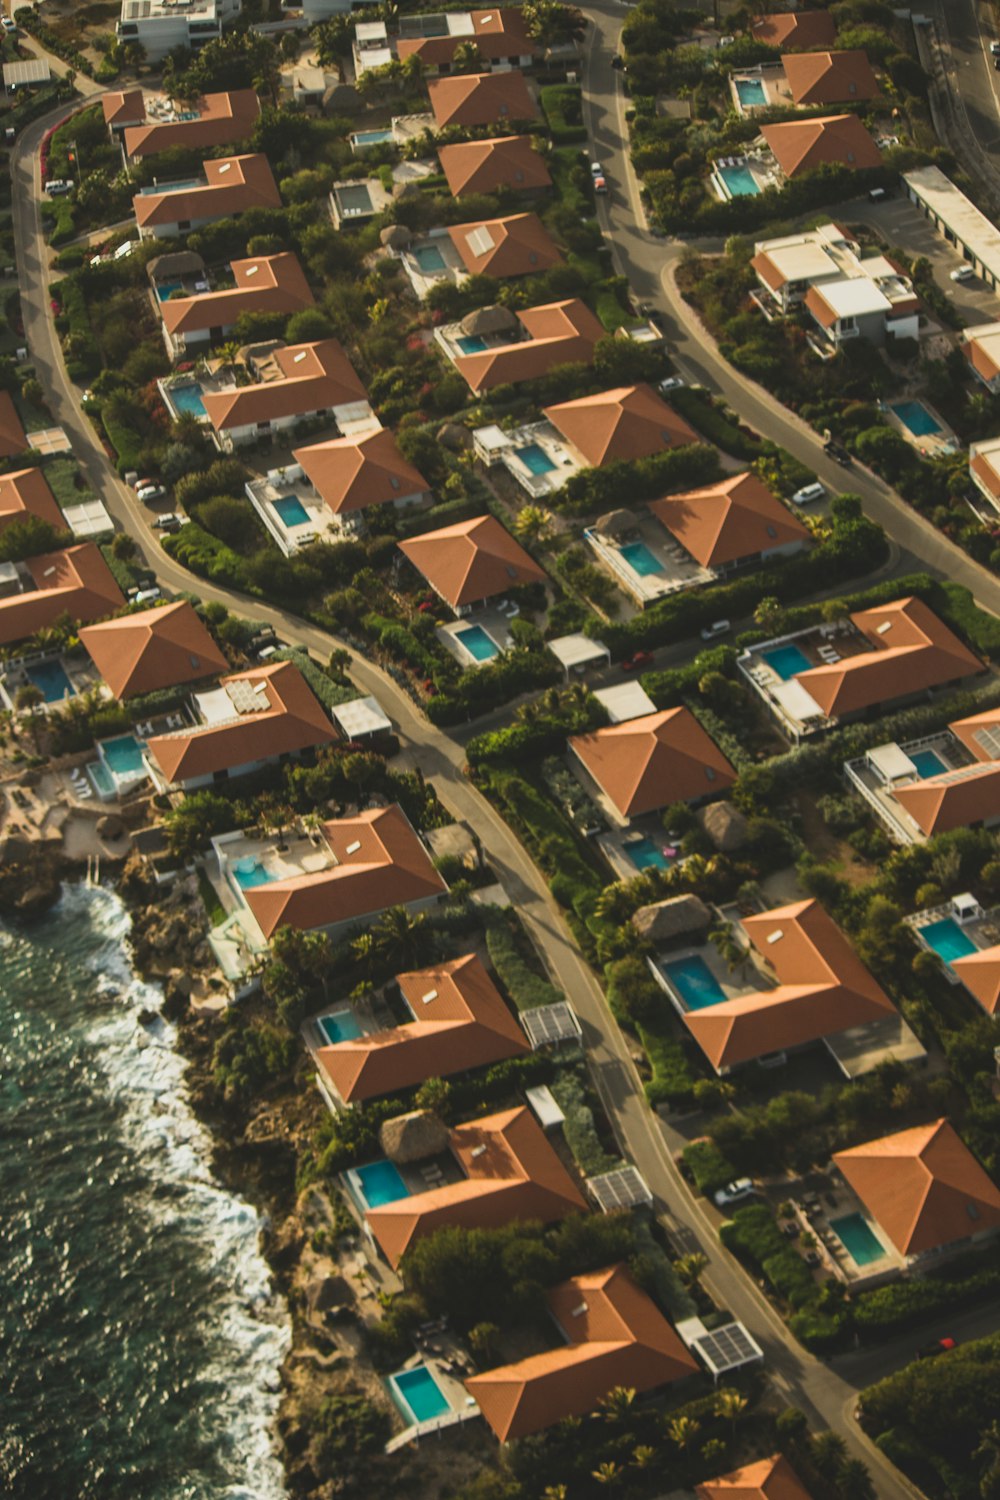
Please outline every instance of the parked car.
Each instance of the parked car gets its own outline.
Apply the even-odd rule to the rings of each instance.
[[[791,497],[793,504],[804,505],[823,498],[826,493],[824,485],[818,481],[800,488]]]
[[[964,283],[974,279],[976,273],[971,265],[965,264],[950,272],[950,279],[956,283]]]
[[[921,1359],[934,1357],[957,1348],[957,1341],[952,1337],[946,1336],[919,1347],[916,1352],[916,1358]]]
[[[620,54],[614,54],[611,60],[611,68],[617,70],[624,70],[624,61]]]
[[[719,1207],[728,1207],[741,1203],[754,1196],[756,1192],[752,1178],[744,1177],[732,1181],[716,1191],[713,1196],[714,1203]]]
[[[134,480],[133,485],[137,493],[141,490],[153,487],[157,485],[158,481],[150,477],[142,477]]]
[[[667,394],[672,391],[684,388],[686,387],[686,382],[681,376],[671,376],[665,378],[658,383],[658,389],[661,394]]]
[[[17,23],[10,17],[5,15],[0,18],[0,25],[4,32],[11,33],[18,31]]]
[[[67,194],[72,191],[73,185],[71,181],[64,179],[52,179],[45,184],[45,192],[51,196],[58,196]]]
[[[592,161],[590,165],[590,170],[592,178],[604,177],[604,170],[602,165],[598,162]]]
[[[621,667],[624,672],[634,672],[644,670],[653,664],[653,656],[649,651],[639,650],[622,662]]]
[[[603,175],[598,175],[593,178],[593,186],[595,194],[603,195],[608,193],[607,181]]]
[[[727,619],[718,620],[703,628],[700,633],[702,639],[707,641],[728,633],[731,629],[731,622]]]
[[[166,497],[166,489],[162,486],[156,484],[137,489],[137,498],[145,504],[150,504]]]
[[[994,41],[990,43],[990,53],[995,56],[1000,55],[1000,41]]]
[[[154,528],[166,532],[175,532],[179,530],[183,524],[180,516],[175,513],[165,513],[154,520],[153,524]]]
[[[844,446],[833,438],[824,443],[824,452],[844,467],[852,465],[853,461],[852,456]]]

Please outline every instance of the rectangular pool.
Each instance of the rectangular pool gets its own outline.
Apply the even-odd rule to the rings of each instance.
[[[170,402],[178,413],[191,414],[199,418],[207,415],[203,399],[202,387],[196,380],[179,385],[167,387]]]
[[[342,213],[348,216],[357,216],[373,213],[373,204],[368,187],[363,184],[357,184],[337,188],[335,192],[337,203]]]
[[[409,1190],[394,1164],[387,1160],[380,1160],[350,1171],[349,1176],[367,1208],[376,1208],[409,1196]]]
[[[241,890],[248,890],[270,882],[277,877],[271,875],[258,858],[245,857],[236,861],[232,866],[233,874],[237,884]]]
[[[640,577],[662,574],[664,570],[655,555],[644,541],[634,541],[622,545],[619,549],[619,554],[633,571]]]
[[[422,245],[415,248],[412,252],[421,271],[425,273],[441,272],[446,270],[446,263],[440,249],[435,245]]]
[[[140,189],[141,195],[164,195],[207,186],[206,182],[199,179],[173,181],[162,183],[155,183]]]
[[[764,654],[763,660],[784,681],[812,669],[812,664],[800,648],[792,644],[788,644],[776,648]]]
[[[98,760],[87,765],[87,773],[99,797],[103,800],[108,800],[117,796],[117,787],[107,768],[102,761]]]
[[[672,860],[659,845],[655,844],[649,836],[623,845],[624,851],[630,861],[638,870],[654,869],[668,869]]]
[[[860,1213],[855,1213],[830,1221],[830,1227],[841,1241],[856,1265],[863,1267],[886,1256],[887,1251],[872,1230],[864,1215]]]
[[[486,351],[489,346],[484,338],[480,336],[462,336],[457,339],[457,343],[462,353],[468,355]]]
[[[116,738],[99,742],[98,749],[107,767],[115,777],[127,779],[147,774],[141,746],[134,735],[125,735]]]
[[[943,429],[933,416],[921,402],[916,400],[909,400],[890,405],[890,409],[914,436],[926,436],[938,433]]]
[[[355,1016],[348,1007],[318,1019],[317,1026],[329,1045],[337,1045],[338,1043],[355,1039],[362,1035],[362,1031]]]
[[[405,1420],[409,1422],[420,1423],[440,1417],[450,1411],[450,1404],[438,1384],[431,1370],[426,1366],[419,1366],[413,1369],[401,1371],[389,1377],[390,1391]]]
[[[556,465],[549,457],[541,446],[535,442],[516,449],[515,450],[516,455],[533,476],[547,473],[555,469]]]
[[[307,523],[310,519],[308,510],[297,495],[289,495],[272,502],[273,508],[284,525],[289,528]]]
[[[156,284],[156,293],[160,302],[166,301],[175,293],[183,290],[183,283],[180,281],[170,281]]]
[[[920,937],[945,963],[968,956],[978,951],[976,946],[953,918],[948,917],[919,928]]]
[[[921,779],[927,779],[946,772],[948,768],[943,760],[934,751],[925,749],[908,753],[908,757],[914,765]]]
[[[488,633],[480,625],[473,625],[459,631],[454,632],[454,636],[478,663],[488,661],[499,654],[500,648]]]
[[[740,103],[745,107],[756,107],[766,104],[767,98],[763,84],[760,79],[736,79],[735,86]]]
[[[394,137],[391,129],[383,128],[356,132],[350,137],[352,146],[356,148],[392,142]]]
[[[749,168],[745,165],[741,164],[736,166],[716,167],[717,174],[731,197],[760,195],[761,189]]]
[[[72,696],[74,691],[72,684],[60,660],[52,660],[38,663],[25,669],[29,681],[40,690],[46,703],[60,702],[67,697]]]
[[[662,968],[668,980],[680,996],[685,1008],[689,1010],[699,1010],[720,1004],[726,1000],[726,995],[705,961],[698,954],[689,957],[665,963]]]

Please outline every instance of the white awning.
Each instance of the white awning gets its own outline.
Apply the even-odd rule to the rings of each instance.
[[[801,683],[792,678],[767,688],[770,694],[791,720],[802,723],[825,716],[824,710],[819,706]]]
[[[34,58],[28,61],[3,64],[3,81],[5,89],[49,82],[51,76],[49,64],[44,59]]]
[[[866,757],[871,767],[887,782],[891,782],[912,776],[916,773],[916,767],[912,761],[896,743],[889,743],[868,751]]]
[[[582,634],[573,634],[553,639],[547,642],[548,649],[556,656],[568,674],[572,669],[594,664],[601,661],[610,664],[610,650],[601,642],[590,638]]]
[[[526,1098],[543,1129],[555,1128],[564,1122],[565,1115],[550,1090],[548,1086],[536,1086],[526,1090]]]
[[[632,681],[595,691],[592,695],[601,702],[607,710],[611,724],[616,724],[656,712],[656,706],[637,680]]]
[[[332,709],[332,717],[347,739],[357,739],[378,733],[391,731],[392,726],[391,721],[373,696],[361,698],[339,705]]]

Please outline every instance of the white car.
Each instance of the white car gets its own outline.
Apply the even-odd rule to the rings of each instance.
[[[728,633],[731,629],[731,622],[727,619],[718,620],[703,628],[700,633],[703,640],[707,641]]]
[[[665,378],[658,383],[658,389],[660,393],[665,395],[672,391],[685,388],[687,382],[682,378],[678,376],[672,376]]]
[[[994,41],[990,43],[990,53],[994,56],[1000,55],[1000,41]]]
[[[740,1203],[755,1195],[753,1180],[747,1176],[732,1181],[714,1193],[713,1200],[717,1207],[729,1207]]]
[[[0,26],[5,32],[10,33],[17,31],[17,23],[10,17],[3,15],[0,19]]]
[[[58,196],[67,194],[72,191],[74,185],[71,181],[63,179],[52,179],[47,182],[45,186],[46,193],[51,196]]]
[[[602,165],[596,161],[592,161],[590,167],[591,174],[593,178],[604,177],[604,170]]]
[[[165,497],[166,491],[163,486],[155,485],[139,488],[136,493],[139,500],[147,504]]]
[[[818,481],[800,488],[791,497],[793,503],[797,505],[804,505],[823,498],[826,492],[823,484]]]
[[[976,273],[971,265],[966,264],[957,268],[950,273],[950,279],[956,283],[964,283],[974,278]]]

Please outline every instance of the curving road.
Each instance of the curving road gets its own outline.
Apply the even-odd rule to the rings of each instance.
[[[552,977],[571,1000],[581,1020],[593,1076],[623,1152],[634,1161],[654,1192],[657,1210],[684,1248],[700,1245],[710,1262],[704,1281],[716,1299],[749,1327],[765,1350],[769,1372],[784,1401],[804,1408],[814,1425],[834,1428],[876,1474],[878,1493],[890,1500],[906,1500],[914,1491],[849,1420],[858,1389],[910,1356],[908,1342],[842,1361],[842,1374],[800,1349],[758,1288],[720,1248],[715,1211],[689,1193],[673,1162],[661,1124],[646,1105],[640,1079],[626,1043],[607,1010],[602,989],[581,956],[541,875],[499,815],[465,778],[463,749],[431,725],[393,679],[351,650],[350,673],[363,692],[377,694],[410,746],[412,757],[450,812],[476,829]],[[160,583],[169,590],[194,592],[275,627],[283,637],[325,658],[341,642],[286,612],[193,578],[164,553],[142,507],[120,480],[80,406],[80,394],[67,377],[49,306],[47,283],[48,256],[41,230],[36,157],[42,134],[65,111],[57,111],[25,130],[12,155],[13,205],[25,336],[54,418],[68,433],[78,463],[118,524],[141,544]],[[656,291],[667,250],[635,228],[624,225],[619,253],[641,296]],[[592,87],[606,63],[611,27],[601,21],[588,65],[588,105],[600,149],[610,161],[612,140],[621,141],[620,122],[610,125]],[[778,413],[770,406],[760,419],[760,428],[773,434]],[[616,200],[613,210],[616,238],[622,209]]]

